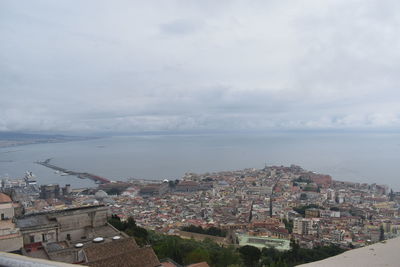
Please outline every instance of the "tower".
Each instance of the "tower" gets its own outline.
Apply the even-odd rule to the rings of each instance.
[[[270,197],[269,206],[269,212],[270,218],[272,218],[273,212],[273,202],[272,204],[273,200],[272,196]]]

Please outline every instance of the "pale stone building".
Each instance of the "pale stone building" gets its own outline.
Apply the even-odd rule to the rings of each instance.
[[[303,235],[318,235],[320,230],[319,223],[320,223],[319,219],[315,218],[295,218],[293,221],[293,233]]]
[[[14,208],[13,203],[10,197],[4,193],[0,193],[0,251],[4,251],[8,252],[15,251],[19,250],[23,245],[22,236],[19,230],[13,221],[14,217]]]
[[[75,208],[59,211],[40,213],[29,215],[25,215],[17,220],[17,224],[21,231],[22,232],[24,245],[40,242],[44,243],[61,241],[66,240],[73,242],[90,239],[100,236],[102,232],[111,232],[115,235],[115,231],[108,226],[107,221],[107,214],[108,208],[104,206],[91,206],[85,207]]]

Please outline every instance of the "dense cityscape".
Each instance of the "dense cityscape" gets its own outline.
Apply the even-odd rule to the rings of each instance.
[[[134,229],[143,229],[162,236],[173,236],[198,242],[211,240],[220,246],[230,246],[234,248],[254,247],[260,250],[271,249],[284,253],[293,250],[293,244],[303,249],[314,249],[333,246],[343,251],[366,246],[398,236],[400,232],[399,206],[400,196],[384,185],[336,181],[328,175],[305,170],[299,166],[266,166],[261,169],[249,169],[199,174],[187,173],[180,179],[163,181],[134,179],[127,181],[115,181],[101,180],[96,188],[73,188],[69,185],[61,186],[57,184],[38,185],[36,176],[28,171],[23,178],[3,178],[1,185],[1,202],[3,206],[0,245],[3,250],[18,251],[27,256],[74,263],[85,263],[76,253],[84,245],[102,243],[92,240],[108,238],[112,240],[128,237],[126,227],[121,228],[121,223],[129,224],[134,219]],[[49,226],[56,216],[68,217],[77,224],[72,228],[80,227],[79,217],[89,213],[101,213],[101,222],[96,226],[91,224],[94,230],[87,234],[87,226],[81,226],[86,229],[62,234],[62,226],[56,223],[53,230]],[[173,266],[180,266],[177,258],[161,259],[159,250],[146,247],[154,261],[164,260]],[[134,249],[140,249],[136,244],[145,245],[138,235],[132,234],[136,239]],[[56,171],[60,176],[69,174]]]

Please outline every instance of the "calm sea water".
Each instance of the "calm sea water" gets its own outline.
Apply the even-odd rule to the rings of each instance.
[[[178,179],[186,172],[195,172],[199,173],[247,168],[261,168],[265,165],[285,165],[296,164],[313,171],[329,174],[335,179],[340,180],[386,184],[395,189],[400,189],[399,161],[400,157],[400,134],[295,134],[291,134],[245,135],[234,134],[226,135],[199,135],[133,136],[111,137],[86,141],[30,145],[0,149],[0,176],[22,177],[28,169],[37,175],[39,184],[56,183],[62,185],[69,183],[74,187],[94,186],[93,182],[70,176],[58,176],[54,171],[33,162],[51,158],[53,163],[68,169],[96,174],[114,180],[125,180],[131,177],[150,179]]]

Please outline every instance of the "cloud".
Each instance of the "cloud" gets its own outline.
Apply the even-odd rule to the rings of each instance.
[[[190,34],[194,33],[199,30],[202,26],[200,21],[194,21],[182,19],[178,19],[173,21],[160,25],[160,29],[163,34],[170,35],[183,35]]]
[[[395,1],[330,0],[326,1],[251,1],[170,1],[166,2],[98,1],[73,2],[67,1],[43,1],[16,3],[10,0],[0,3],[0,108],[0,130],[95,132],[99,131],[198,130],[333,129],[351,128],[370,129],[399,128],[400,108],[397,104],[400,94],[399,62],[400,22],[394,10],[400,4]]]

